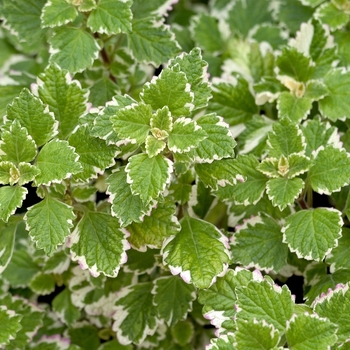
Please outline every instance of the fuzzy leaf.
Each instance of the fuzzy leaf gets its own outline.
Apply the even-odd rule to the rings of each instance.
[[[48,274],[39,272],[39,273],[32,278],[29,285],[29,288],[34,292],[41,295],[48,295],[55,291],[56,282],[54,274]]]
[[[70,290],[66,288],[58,294],[52,301],[52,309],[56,312],[59,319],[66,324],[71,325],[80,318],[80,312],[78,308],[72,303],[72,298]]]
[[[40,170],[35,166],[32,165],[28,163],[23,163],[23,162],[18,164],[19,179],[18,182],[19,185],[22,185],[34,180],[36,176],[38,176],[40,174]]]
[[[279,272],[281,268],[287,264],[288,249],[287,245],[282,242],[282,235],[280,225],[272,218],[266,215],[262,215],[260,216],[254,217],[245,221],[243,225],[236,227],[236,231],[233,237],[231,250],[234,262],[239,263],[247,267],[254,267],[260,270]]]
[[[181,320],[186,319],[187,313],[192,310],[192,303],[196,298],[195,288],[191,285],[184,283],[180,278],[171,276],[157,278],[154,282],[154,286],[152,293],[154,296],[153,301],[157,309],[158,315],[159,318],[164,320],[169,327]]]
[[[35,242],[38,249],[44,249],[45,253],[50,256],[56,251],[58,245],[62,245],[68,236],[73,225],[72,221],[75,219],[75,215],[73,211],[73,208],[48,196],[47,196],[40,202],[30,207],[25,215],[26,227],[32,240]]]
[[[147,204],[153,199],[155,199],[165,190],[166,186],[170,181],[170,177],[172,172],[172,165],[171,161],[161,155],[158,155],[150,159],[147,154],[138,154],[129,158],[129,162],[125,169],[127,176],[127,181],[130,185],[131,190],[133,194],[139,195],[142,201]]]
[[[342,237],[339,239],[338,244],[326,258],[327,264],[330,264],[330,270],[333,272],[340,269],[350,269],[350,262],[348,258],[349,252],[348,253],[348,249],[350,242],[350,229],[343,226],[342,231]]]
[[[0,150],[1,154],[0,157],[2,161],[9,161],[17,164],[21,162],[29,162],[33,160],[36,155],[37,149],[36,145],[31,136],[29,136],[27,130],[21,126],[19,122],[16,119],[10,126],[8,131],[6,130],[1,133]]]
[[[43,146],[36,159],[36,165],[41,172],[35,179],[35,183],[38,185],[42,184],[47,185],[53,182],[57,183],[64,179],[69,177],[73,174],[80,172],[82,168],[79,162],[77,162],[79,158],[78,154],[74,152],[74,147],[69,146],[68,142],[55,139]]]
[[[180,69],[179,65],[175,65],[171,70],[169,68],[162,70],[161,74],[157,77],[152,78],[151,82],[147,82],[143,87],[143,90],[140,95],[141,99],[146,103],[152,106],[154,110],[167,106],[172,115],[176,117],[184,116],[188,116],[195,106],[193,104],[194,96],[193,92],[191,92],[187,77]]]
[[[75,80],[72,81],[68,71],[63,70],[53,63],[43,72],[45,73],[39,75],[38,84],[38,93],[41,100],[49,106],[49,110],[54,114],[55,119],[59,122],[58,127],[58,138],[66,139],[79,123],[79,117],[86,111],[87,97],[87,90],[82,89],[79,82]]]
[[[175,214],[175,206],[170,203],[158,203],[156,208],[153,209],[150,214],[144,216],[141,223],[133,223],[126,228],[130,234],[128,241],[135,247],[139,249],[147,246],[153,248],[160,248],[165,238],[176,234],[180,230],[180,226]]]
[[[17,333],[22,327],[20,323],[22,316],[18,314],[17,314],[12,310],[8,310],[7,306],[3,306],[0,306],[0,345],[3,346],[9,343],[10,340],[15,338]]]
[[[120,1],[116,2],[113,0],[100,0],[95,8],[91,12],[87,21],[87,25],[93,32],[97,32],[101,34],[105,34],[109,35],[113,34],[117,34],[121,32],[127,33],[131,32],[131,27],[132,13],[130,8],[132,3],[131,1]]]
[[[128,142],[136,143],[141,144],[145,141],[150,129],[150,122],[152,115],[152,110],[150,106],[142,103],[140,104],[133,104],[117,111],[116,115],[112,116],[110,119],[113,125],[113,128],[117,134],[120,139],[124,139]]]
[[[310,112],[312,105],[312,101],[310,98],[300,97],[296,96],[296,95],[289,92],[282,92],[278,100],[278,106],[279,118],[283,119],[284,118],[289,118],[293,122],[298,123],[302,120],[305,119]]]
[[[101,173],[107,168],[111,167],[115,163],[114,158],[117,152],[116,146],[112,145],[107,145],[105,141],[91,136],[87,126],[80,126],[69,138],[69,144],[74,147],[76,152],[79,156],[79,162],[82,166],[83,170],[73,175],[73,179],[77,181],[86,181],[89,179],[97,177],[97,173]]]
[[[0,274],[4,271],[9,263],[12,257],[15,241],[15,235],[18,223],[18,220],[14,217],[9,220],[9,223],[0,222],[1,235],[0,246]]]
[[[174,122],[171,133],[169,134],[168,141],[168,146],[169,150],[175,153],[181,153],[190,151],[190,149],[197,147],[201,141],[202,141],[206,138],[206,134],[204,130],[194,121],[188,118],[181,117]]]
[[[154,286],[150,281],[146,283],[140,283],[126,288],[119,292],[116,302],[116,311],[113,316],[115,321],[113,325],[113,330],[117,332],[117,339],[123,344],[128,344],[132,342],[136,344],[142,344],[147,335],[153,335],[158,324],[157,311],[154,307],[153,302],[153,296],[151,292]]]
[[[291,251],[296,253],[299,258],[303,258],[309,260],[321,261],[337,244],[337,240],[341,237],[341,228],[343,223],[340,212],[332,208],[318,208],[313,210],[302,210],[288,217],[282,229],[283,237],[283,242],[287,243]]]
[[[16,209],[21,207],[23,202],[28,192],[26,188],[18,186],[4,186],[0,188],[0,219],[7,222],[10,216],[15,213]]]
[[[13,121],[17,119],[23,127],[27,128],[28,133],[33,139],[38,147],[44,144],[57,134],[57,123],[52,115],[48,113],[47,108],[44,104],[27,89],[23,89],[19,96],[15,98],[11,104],[7,108],[7,119]]]
[[[180,221],[181,229],[179,233],[175,236],[170,237],[164,244],[162,249],[163,261],[166,265],[169,265],[170,271],[175,275],[179,274],[186,283],[192,283],[199,288],[207,288],[215,281],[216,277],[224,271],[230,260],[230,254],[227,248],[228,243],[226,237],[213,225],[202,220],[191,218],[187,216]]]
[[[67,26],[62,26],[56,30],[53,36],[48,40],[51,45],[51,53],[50,62],[55,62],[61,67],[73,73],[80,72],[92,66],[93,62],[97,58],[100,49],[99,45],[92,35],[83,29]]]
[[[51,0],[46,3],[42,10],[41,19],[41,24],[43,28],[48,27],[57,27],[68,23],[74,21],[78,14],[75,6],[67,1],[63,0]]]
[[[260,281],[253,280],[246,286],[238,287],[236,288],[238,312],[236,316],[236,320],[244,320],[248,321],[255,318],[259,321],[265,320],[267,323],[272,325],[281,332],[285,330],[286,326],[286,322],[290,319],[293,313],[293,306],[294,304],[292,296],[287,286],[280,287],[276,285],[274,285],[271,279],[265,279]]]
[[[159,154],[165,149],[166,145],[166,143],[162,140],[160,140],[151,135],[150,135],[148,136],[147,136],[145,144],[146,151],[149,157],[151,158]]]
[[[326,2],[319,6],[315,12],[315,18],[319,19],[321,22],[329,26],[329,28],[333,31],[337,29],[339,29],[343,27],[348,23],[349,19],[349,18],[348,14],[341,10],[336,7],[334,3],[330,2]]]
[[[337,338],[336,334],[336,326],[327,319],[325,318],[321,318],[315,314],[304,313],[299,315],[293,315],[292,319],[287,322],[286,337],[289,349],[294,350],[310,349],[325,350],[329,349],[335,343]]]
[[[141,199],[140,196],[132,193],[130,186],[127,182],[127,175],[123,168],[110,175],[106,181],[108,185],[107,193],[110,195],[112,204],[112,214],[116,216],[119,220],[119,222],[122,227],[130,225],[133,222],[141,222],[143,217],[150,210],[150,205],[146,205]]]
[[[332,146],[327,146],[319,151],[309,171],[308,177],[313,190],[321,194],[331,194],[332,192],[339,191],[341,188],[349,183],[350,173],[350,157],[344,149],[339,149]]]

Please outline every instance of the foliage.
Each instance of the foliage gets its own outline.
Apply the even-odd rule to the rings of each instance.
[[[347,252],[349,245],[350,121],[350,0],[211,0],[207,1],[175,0],[1,0],[0,70],[0,275],[0,349],[17,349],[211,349],[347,349],[350,341],[350,265]],[[302,300],[296,299],[287,285],[292,274],[304,277]]]

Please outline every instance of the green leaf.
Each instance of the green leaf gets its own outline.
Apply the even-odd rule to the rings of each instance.
[[[286,337],[289,349],[294,350],[310,349],[325,350],[330,348],[337,341],[336,330],[336,326],[327,319],[325,318],[321,318],[315,314],[304,313],[299,315],[293,315],[290,321],[287,322]]]
[[[139,249],[143,248],[147,246],[151,248],[160,248],[165,238],[177,234],[180,230],[180,226],[176,216],[175,215],[175,208],[174,204],[168,203],[158,203],[156,208],[152,209],[151,213],[144,216],[142,222],[138,223],[133,223],[127,227],[127,231],[130,233],[130,237],[128,237],[128,241],[135,247]]]
[[[43,295],[48,295],[55,291],[56,282],[54,274],[38,273],[38,274],[34,276],[30,282],[29,287],[32,291],[38,294]]]
[[[158,317],[164,320],[167,325],[170,326],[174,325],[181,320],[186,319],[187,313],[192,310],[192,303],[196,298],[195,288],[191,285],[184,283],[180,278],[171,276],[157,278],[154,282],[154,287],[151,293],[154,295],[153,302],[157,309]]]
[[[162,250],[164,264],[169,265],[170,271],[175,275],[179,274],[186,283],[192,283],[199,288],[207,288],[215,281],[216,277],[224,272],[230,260],[230,254],[227,249],[228,245],[227,238],[213,225],[202,220],[186,216],[180,221],[181,227],[180,232],[175,236],[170,237],[164,244]]]
[[[7,120],[13,121],[17,119],[23,127],[27,128],[28,133],[33,139],[38,147],[42,146],[44,144],[57,134],[57,123],[54,118],[53,115],[48,112],[46,107],[39,98],[35,97],[28,89],[23,89],[21,93],[13,101],[7,108]]]
[[[32,240],[35,242],[38,249],[44,249],[45,253],[50,256],[56,251],[58,245],[62,245],[70,233],[70,230],[73,226],[73,221],[76,217],[72,207],[49,196],[46,196],[42,201],[28,208],[26,215],[25,214],[26,227]]]
[[[132,342],[136,344],[142,344],[148,334],[150,335],[154,334],[158,325],[157,312],[153,304],[153,295],[151,292],[154,286],[150,281],[146,283],[139,283],[123,289],[118,294],[116,304],[116,311],[113,316],[115,321],[113,325],[113,330],[117,332],[117,339],[123,344],[128,344]]]
[[[350,309],[349,286],[348,282],[345,286],[339,285],[333,290],[329,290],[327,294],[317,298],[313,304],[314,311],[321,317],[329,319],[333,324],[337,325],[337,342],[345,342],[348,340],[348,336],[350,332]]]
[[[12,258],[15,241],[15,234],[17,229],[18,221],[14,216],[8,223],[0,222],[1,237],[0,244],[0,274],[4,271]]]
[[[167,137],[169,135],[165,135],[170,133],[173,127],[173,119],[170,112],[168,107],[164,106],[162,109],[158,109],[151,119],[150,122],[151,129],[154,134],[154,138],[160,135],[162,137],[159,139],[163,139],[163,135]],[[166,134],[163,133],[165,132]]]
[[[64,69],[66,69],[73,73],[80,72],[92,66],[95,59],[97,60],[100,47],[94,37],[82,28],[78,28],[66,26],[62,26],[56,30],[53,36],[48,40],[51,45],[51,53],[50,62],[54,62]]]
[[[10,340],[15,338],[17,333],[22,327],[20,323],[22,316],[17,314],[12,310],[7,310],[9,309],[5,306],[1,305],[0,308],[0,344],[1,346],[6,345],[8,344]]]
[[[45,69],[44,73],[39,75],[38,84],[38,93],[41,100],[49,106],[49,110],[54,114],[55,119],[59,122],[58,127],[58,138],[66,139],[79,123],[79,117],[86,111],[87,95],[87,90],[82,89],[79,82],[71,79],[71,78],[67,70],[63,70],[53,63],[47,68]]]
[[[28,133],[26,129],[21,126],[17,119],[10,124],[9,131],[3,131],[1,135],[0,147],[1,157],[0,155],[2,161],[9,161],[17,164],[21,162],[29,162],[33,160],[37,152],[37,148],[35,143],[32,138]]]
[[[18,169],[16,167],[12,162],[4,161],[0,163],[0,183],[6,185],[8,184],[13,185],[18,182],[20,174]]]
[[[67,1],[63,0],[51,0],[45,4],[42,10],[41,19],[41,24],[43,28],[48,27],[57,27],[68,23],[74,21],[78,14],[75,6]]]
[[[193,148],[197,147],[201,141],[202,141],[206,138],[206,134],[204,130],[194,121],[188,118],[181,117],[174,122],[173,126],[168,138],[168,146],[169,150],[175,153],[179,153],[188,152]]]
[[[16,209],[21,207],[23,202],[28,192],[26,188],[18,186],[4,186],[0,188],[0,219],[7,222],[10,216],[15,213]]]
[[[87,25],[93,32],[97,32],[101,34],[106,34],[108,35],[117,34],[121,32],[127,33],[131,32],[131,27],[132,13],[130,8],[132,3],[131,1],[120,1],[116,2],[112,0],[100,0],[95,8],[91,12],[88,18]]]
[[[189,152],[189,156],[196,162],[201,163],[210,163],[215,160],[219,160],[223,158],[230,158],[234,156],[234,148],[236,143],[229,130],[227,125],[222,118],[213,114],[208,114],[201,117],[196,120],[198,127],[199,125],[206,134],[206,138],[201,141],[197,147]]]
[[[279,272],[283,266],[287,264],[288,249],[287,245],[282,242],[282,235],[280,225],[272,218],[266,215],[259,215],[261,216],[253,217],[245,221],[243,225],[237,226],[235,233],[232,239],[232,243],[231,250],[234,262],[239,263],[247,267],[254,267],[260,270]]]
[[[72,255],[72,259],[79,262],[79,265],[84,269],[88,269],[93,276],[97,277],[102,273],[107,276],[116,277],[119,271],[120,267],[127,259],[125,251],[129,246],[126,240],[125,235],[121,230],[117,219],[106,213],[87,211],[79,222],[72,234],[70,241]]]
[[[321,261],[337,244],[337,240],[341,237],[341,228],[343,223],[340,212],[332,208],[316,208],[318,209],[303,210],[289,216],[286,220],[282,229],[283,237],[283,242],[287,243],[291,251],[296,253],[299,258],[303,258],[309,260]]]
[[[265,349],[267,350],[276,349],[277,346],[280,340],[280,333],[274,326],[263,321],[258,321],[255,319],[251,319],[247,321],[239,320],[237,322],[237,330],[235,334],[236,346],[237,350],[250,349]]]
[[[235,348],[233,344],[234,343],[234,339],[232,335],[231,334],[229,335],[222,335],[218,338],[212,338],[210,341],[210,345],[207,346],[207,350],[235,350]]]
[[[238,75],[233,78],[235,82],[234,84],[225,82],[221,82],[213,84],[213,89],[212,93],[213,97],[209,102],[207,113],[214,112],[223,117],[225,121],[231,125],[231,126],[247,122],[252,118],[254,114],[258,114],[258,109],[255,103],[254,97],[250,91],[248,82],[243,78]]]
[[[191,92],[189,83],[185,73],[180,70],[180,65],[178,63],[171,68],[164,69],[159,75],[152,78],[151,82],[147,82],[144,86],[140,96],[143,101],[148,104],[151,105],[154,110],[167,106],[173,117],[189,116],[194,107],[193,103],[194,99],[194,93]]]
[[[308,178],[313,190],[321,194],[330,194],[333,192],[338,191],[345,185],[349,184],[350,170],[350,157],[344,149],[339,149],[332,146],[326,146],[325,148],[321,147],[309,171]]]
[[[182,320],[184,321],[180,321],[174,325],[171,329],[171,334],[173,338],[175,343],[178,344],[183,347],[189,347],[192,340],[194,338],[195,332],[193,323],[189,320]]]
[[[348,14],[343,11],[339,9],[331,2],[325,2],[325,3],[318,7],[314,14],[315,18],[319,19],[324,24],[328,25],[331,30],[334,31],[343,27],[348,23],[349,19],[349,18]]]
[[[117,171],[110,175],[106,181],[108,185],[107,194],[109,194],[111,199],[112,205],[112,214],[116,216],[119,220],[119,222],[122,227],[130,225],[133,222],[141,222],[144,216],[150,209],[150,204],[146,205],[141,199],[140,196],[132,193],[130,186],[127,182],[127,175],[123,167]]]
[[[79,156],[79,162],[82,166],[83,170],[73,175],[73,179],[77,181],[86,181],[92,178],[97,178],[97,173],[101,173],[107,168],[111,167],[115,163],[114,158],[117,152],[116,146],[106,144],[104,140],[90,136],[89,128],[86,126],[80,126],[69,138],[69,144],[74,147],[76,152]]]
[[[283,119],[278,123],[274,123],[272,127],[273,131],[269,133],[267,142],[269,155],[271,157],[279,158],[281,155],[288,156],[295,153],[303,155],[306,146],[302,132],[296,124],[294,124],[287,119]]]
[[[146,151],[149,157],[151,158],[159,154],[165,149],[166,145],[165,141],[158,139],[155,137],[151,135],[150,135],[146,137],[145,147]]]
[[[21,185],[25,184],[34,180],[36,176],[38,176],[40,174],[40,170],[35,166],[28,163],[23,163],[23,162],[18,164],[18,168],[19,176],[18,184]]]
[[[276,179],[271,179],[267,181],[266,186],[266,192],[273,205],[278,207],[281,211],[285,209],[288,205],[292,205],[299,196],[304,187],[304,181],[299,178],[294,178],[290,179],[286,178],[274,178]]]
[[[119,90],[118,85],[113,82],[108,76],[102,76],[102,78],[95,81],[94,82],[93,86],[90,87],[90,91],[89,100],[93,105],[94,106],[103,106],[114,97]]]
[[[36,185],[48,185],[53,182],[58,183],[76,173],[78,173],[83,169],[78,161],[79,155],[75,152],[73,147],[69,146],[68,142],[55,139],[43,146],[36,159],[36,165],[41,172],[35,179]]]
[[[145,141],[150,129],[150,121],[152,117],[152,110],[151,106],[141,103],[139,104],[132,104],[121,109],[117,110],[116,114],[110,117],[110,121],[112,122],[114,131],[116,132],[119,138],[125,142],[130,143],[128,142],[134,143],[141,144]]]
[[[265,0],[257,2],[253,0],[239,0],[234,3],[228,14],[227,22],[229,25],[232,32],[240,35],[243,37],[247,37],[249,32],[255,25],[267,22],[273,22],[272,13],[272,8],[269,1]]]
[[[340,269],[350,269],[350,259],[349,261],[348,256],[349,254],[348,249],[350,242],[350,229],[343,226],[342,231],[342,236],[338,241],[338,245],[334,248],[333,248],[331,252],[326,258],[327,265],[328,264],[330,264],[330,270],[333,272]]]
[[[266,323],[274,326],[274,328],[281,332],[285,330],[287,321],[292,317],[294,304],[292,296],[287,286],[280,287],[274,284],[270,278],[262,280],[262,275],[260,280],[253,280],[246,285],[248,286],[236,287],[237,300],[236,307],[238,308],[238,312],[236,316],[236,320],[243,320],[248,321],[255,318],[259,321],[266,321]]]
[[[72,303],[72,294],[68,288],[66,288],[54,297],[52,303],[52,307],[55,312],[60,320],[66,324],[71,325],[80,318],[80,312],[78,308]]]
[[[312,105],[312,101],[310,98],[300,97],[293,94],[289,92],[282,92],[278,100],[277,109],[278,107],[279,118],[283,119],[284,118],[289,118],[293,123],[298,123],[302,120],[307,118],[307,117],[310,112]]]
[[[324,82],[326,86],[328,91],[327,95],[323,99],[319,101],[319,105],[320,111],[324,117],[326,117],[333,121],[340,119],[350,118],[349,108],[350,108],[349,102],[350,88],[350,73],[339,68],[330,70],[324,78]]]
[[[172,162],[161,155],[149,158],[147,154],[138,154],[129,158],[129,162],[125,169],[127,176],[127,181],[130,185],[131,190],[133,194],[139,195],[142,201],[147,204],[153,199],[156,199],[161,193],[165,191],[166,185],[170,183],[170,179],[172,171]]]
[[[134,18],[132,25],[132,31],[129,36],[129,46],[135,58],[140,62],[145,62],[153,64],[156,67],[165,62],[179,53],[180,49],[179,45],[175,40],[174,34],[170,31],[168,26],[163,24],[161,19],[154,17],[147,17],[143,18]]]

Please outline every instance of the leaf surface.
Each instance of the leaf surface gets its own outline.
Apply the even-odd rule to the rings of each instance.
[[[15,213],[16,209],[21,207],[23,202],[28,192],[26,188],[18,186],[4,186],[0,188],[0,219],[7,222],[10,216]]]

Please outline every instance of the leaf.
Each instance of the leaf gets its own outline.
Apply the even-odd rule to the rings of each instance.
[[[48,40],[51,45],[50,54],[51,52],[50,63],[54,62],[64,69],[66,69],[71,73],[81,72],[87,68],[90,68],[93,64],[94,60],[98,58],[98,54],[100,49],[99,45],[92,35],[82,28],[78,28],[66,26],[62,26],[56,30],[53,36]]]
[[[186,319],[187,313],[192,310],[192,303],[196,298],[195,288],[191,285],[184,283],[180,278],[172,276],[158,277],[154,282],[154,287],[152,290],[153,298],[153,302],[157,309],[158,315],[159,318],[164,320],[167,325],[171,326],[175,325],[178,321]]]
[[[198,288],[207,288],[215,281],[217,276],[223,273],[230,260],[230,254],[227,248],[227,238],[213,225],[202,220],[186,216],[180,221],[181,229],[179,233],[165,241],[162,249],[163,263],[168,265],[173,275],[179,274],[186,283],[192,283]]]
[[[93,85],[93,86],[90,87],[90,91],[89,100],[93,105],[94,106],[104,106],[107,102],[112,100],[113,96],[115,96],[115,94],[119,92],[119,89],[117,85],[107,76],[102,76],[101,79],[96,80]]]
[[[278,123],[274,123],[272,127],[273,131],[268,134],[268,141],[267,141],[269,156],[272,157],[278,158],[282,155],[287,157],[292,154],[296,153],[303,155],[305,148],[305,143],[303,135],[301,131],[297,125],[292,123],[287,119],[283,119]]]
[[[43,102],[49,106],[49,110],[54,114],[56,120],[59,122],[58,127],[58,138],[66,139],[79,123],[79,117],[86,111],[87,95],[87,90],[82,89],[79,82],[71,79],[71,78],[67,70],[63,70],[53,63],[45,69],[44,73],[39,75],[38,84],[38,95]]]
[[[33,139],[38,147],[42,146],[44,144],[57,134],[57,123],[52,114],[49,113],[46,107],[39,98],[35,97],[28,89],[23,89],[19,96],[14,99],[12,103],[8,105],[6,118],[11,121],[18,120],[22,126],[27,129],[28,133]]]
[[[155,137],[151,135],[150,135],[146,137],[145,147],[146,151],[149,157],[151,158],[159,154],[165,149],[166,145],[165,141],[158,139]]]
[[[282,235],[280,225],[271,217],[262,214],[262,215],[254,217],[245,221],[244,224],[236,227],[236,231],[232,238],[231,249],[234,262],[241,264],[247,268],[254,267],[259,270],[272,271],[278,272],[287,264],[288,248],[286,244],[282,242]]]
[[[180,48],[178,44],[175,40],[174,34],[169,30],[169,26],[165,25],[159,18],[153,17],[147,17],[143,18],[134,18],[132,25],[132,31],[128,37],[129,39],[129,46],[133,54],[137,61],[150,63],[156,67],[165,62],[179,53]]]
[[[281,332],[285,330],[286,326],[286,322],[290,319],[293,313],[293,308],[294,304],[292,296],[287,286],[280,287],[276,285],[274,285],[272,279],[266,279],[262,280],[252,280],[246,285],[248,286],[236,287],[237,301],[236,307],[238,308],[238,312],[236,316],[237,321],[242,320],[248,321],[254,318],[259,321],[266,321],[266,323],[274,326],[274,328]]]
[[[299,123],[301,120],[306,119],[312,107],[312,101],[310,98],[300,97],[296,96],[296,95],[289,92],[282,92],[279,97],[277,106],[279,115],[279,118],[283,119],[284,118],[288,118],[295,123]]]
[[[228,14],[227,22],[229,25],[232,32],[237,34],[243,37],[247,37],[249,32],[255,25],[260,24],[266,22],[273,22],[272,13],[272,9],[269,1],[265,0],[257,2],[253,0],[240,1],[235,2]]]
[[[66,1],[62,0],[51,0],[46,3],[42,10],[41,19],[41,25],[43,28],[47,27],[51,27],[51,28],[60,26],[68,23],[74,21],[78,14],[76,7],[72,4]]]
[[[36,176],[38,176],[40,174],[40,170],[35,166],[28,163],[23,163],[23,162],[18,164],[19,179],[18,182],[19,185],[23,185],[34,180]]]
[[[102,273],[107,276],[116,277],[120,268],[120,265],[127,261],[127,257],[125,251],[129,247],[125,235],[120,229],[119,223],[117,219],[108,214],[100,212],[95,212],[87,211],[72,233],[70,241],[72,257],[73,261],[78,261],[80,266],[84,269],[88,268],[91,274],[96,277]]]
[[[117,337],[120,343],[124,344],[128,344],[132,342],[136,344],[142,344],[147,335],[151,335],[154,334],[158,325],[157,312],[153,305],[153,294],[151,294],[153,287],[153,283],[149,282],[144,283],[139,283],[128,287],[119,292],[116,302],[116,311],[113,316],[115,321],[113,325],[113,330],[117,332]]]
[[[314,16],[318,19],[323,23],[329,26],[329,28],[333,31],[334,31],[343,27],[348,23],[349,19],[349,18],[348,14],[343,11],[342,11],[336,7],[334,3],[324,3],[316,9]]]
[[[36,185],[48,185],[51,183],[58,183],[74,174],[79,172],[83,169],[78,161],[79,155],[75,152],[73,147],[69,146],[68,142],[54,139],[43,146],[36,159],[36,165],[41,172],[35,179]]]
[[[221,82],[213,84],[212,89],[212,95],[213,97],[209,102],[207,113],[216,113],[224,118],[224,120],[232,126],[242,123],[246,123],[252,118],[254,114],[258,114],[258,109],[255,103],[254,97],[250,91],[248,83],[245,79],[238,75],[234,77],[235,84],[225,82]]]
[[[29,288],[34,292],[41,295],[48,295],[54,292],[55,288],[56,282],[54,274],[51,274],[41,273],[40,272],[32,278],[29,285]]]
[[[131,27],[132,13],[130,8],[132,3],[131,1],[120,1],[116,2],[112,0],[100,0],[97,5],[91,12],[88,18],[87,25],[93,32],[97,32],[101,34],[105,34],[109,35],[116,34],[121,33],[119,32],[127,33],[131,32]]]
[[[5,306],[1,305],[0,308],[0,345],[2,346],[8,344],[10,340],[15,338],[18,331],[22,328],[20,323],[22,316],[17,314],[12,310],[7,310],[9,309]]]
[[[195,162],[202,163],[210,163],[215,160],[219,160],[223,158],[230,158],[234,156],[234,147],[236,146],[236,142],[233,138],[228,128],[228,125],[224,122],[222,118],[213,114],[207,114],[197,119],[196,122],[206,134],[206,138],[201,141],[197,147],[189,152],[190,157],[194,159]]]
[[[0,150],[1,154],[0,156],[2,161],[9,161],[17,164],[21,162],[29,162],[33,160],[36,155],[37,149],[36,145],[31,136],[29,136],[27,130],[21,126],[19,122],[16,120],[9,126],[9,131],[5,130],[1,133]]]
[[[141,144],[145,141],[150,129],[150,121],[152,117],[152,110],[151,106],[141,103],[139,104],[132,104],[121,109],[117,110],[116,114],[111,116],[110,120],[112,123],[114,131],[117,133],[118,137],[126,142]]]
[[[290,321],[287,322],[286,337],[289,349],[294,350],[310,349],[325,350],[330,348],[335,343],[337,338],[336,334],[336,326],[327,319],[321,318],[315,314],[304,313],[299,315],[293,315]]]
[[[28,208],[28,210],[24,218],[26,222],[26,228],[29,232],[31,239],[35,242],[38,249],[43,249],[47,255],[51,256],[57,249],[57,246],[63,244],[70,233],[70,230],[73,226],[73,221],[76,217],[72,207],[49,196],[46,196],[42,201]]]
[[[107,168],[111,167],[115,163],[114,158],[117,152],[116,146],[112,145],[107,145],[105,141],[91,136],[87,126],[79,126],[69,138],[69,144],[74,147],[76,152],[79,156],[79,162],[82,166],[83,171],[74,174],[73,179],[77,181],[86,181],[92,178],[97,178],[97,173],[101,173]]]
[[[148,212],[150,208],[150,204],[144,204],[139,195],[133,194],[131,190],[130,186],[127,182],[127,175],[123,167],[121,169],[113,173],[108,177],[106,181],[108,185],[107,194],[109,193],[112,204],[112,214],[116,216],[119,220],[120,225],[123,227],[130,225],[133,222],[141,222],[144,215]]]
[[[80,318],[80,312],[78,308],[72,303],[72,294],[68,288],[66,288],[54,297],[52,303],[52,307],[61,321],[66,324],[71,325]]]
[[[283,237],[283,242],[288,244],[291,251],[296,253],[299,258],[303,258],[307,260],[313,260],[320,261],[337,245],[337,241],[341,236],[341,228],[343,223],[340,212],[332,208],[319,208],[312,210],[303,210],[289,216],[286,220],[282,229]]]
[[[133,223],[127,227],[127,231],[131,234],[128,240],[132,245],[138,249],[143,248],[147,246],[151,248],[160,248],[165,238],[177,234],[180,229],[180,225],[175,214],[175,206],[169,202],[167,203],[158,203],[156,208],[152,209],[151,213],[144,216],[142,222],[138,223]]]
[[[15,213],[16,209],[21,207],[24,200],[28,192],[26,188],[18,186],[4,186],[0,188],[0,219],[7,222],[11,215]]]
[[[187,77],[180,69],[180,65],[174,65],[171,70],[170,68],[163,69],[159,76],[156,76],[152,78],[151,82],[147,82],[143,87],[140,97],[142,101],[152,106],[153,110],[164,108],[162,107],[167,106],[173,117],[189,116],[194,107],[193,103],[194,97],[193,91],[191,92]]]
[[[17,229],[18,221],[14,216],[8,223],[0,222],[1,237],[0,244],[0,274],[4,271],[8,265],[12,257],[15,241],[15,234]]]
[[[172,171],[172,162],[161,155],[149,158],[147,154],[138,154],[129,158],[129,162],[125,169],[127,176],[127,181],[130,185],[131,190],[133,194],[139,195],[141,199],[145,204],[149,203],[152,199],[156,199],[160,193],[164,192],[166,185],[170,183],[170,178]]]
[[[349,228],[343,227],[342,230],[342,236],[338,241],[338,245],[334,248],[333,248],[331,252],[326,258],[327,265],[328,264],[330,264],[330,271],[333,272],[340,269],[350,269],[350,262],[348,258],[348,253],[349,255],[348,249],[350,241],[350,233]]]
[[[325,147],[326,148],[321,147],[309,171],[308,178],[313,190],[321,194],[330,194],[333,192],[338,191],[345,185],[349,184],[350,170],[350,160],[349,156],[345,150],[336,148],[330,145]]]
[[[273,205],[278,207],[281,211],[285,209],[288,205],[292,205],[297,198],[298,198],[304,187],[304,181],[299,178],[294,178],[290,179],[286,178],[277,178],[275,179],[271,179],[267,181],[266,186],[266,192]]]
[[[319,101],[319,107],[320,111],[324,117],[328,118],[333,121],[340,119],[350,118],[349,107],[350,109],[349,101],[350,77],[350,73],[339,68],[330,70],[324,78],[324,82],[326,86],[328,91],[327,95],[323,99]]]
[[[5,161],[1,161],[3,162],[0,162],[0,183],[6,185],[8,184],[13,185],[18,182],[20,176],[19,171],[16,167],[12,162]]]
[[[321,317],[326,318],[338,327],[337,334],[337,342],[347,342],[350,331],[349,313],[350,309],[349,288],[349,284],[344,285],[339,285],[333,290],[329,290],[328,293],[316,299],[313,305],[314,311]]]
[[[210,343],[207,347],[207,350],[235,350],[233,343],[234,343],[234,339],[232,335],[222,335],[218,338],[214,338],[210,339]]]
[[[280,334],[276,328],[272,325],[268,324],[263,321],[258,321],[255,319],[251,319],[247,321],[237,320],[237,330],[235,334],[236,344],[237,350],[244,349],[267,349],[265,350],[275,349],[278,344],[280,340]]]
[[[179,153],[188,152],[193,148],[197,147],[201,141],[202,141],[206,138],[206,134],[204,130],[194,121],[188,118],[181,117],[174,122],[173,126],[168,138],[168,146],[169,150],[175,153]]]

